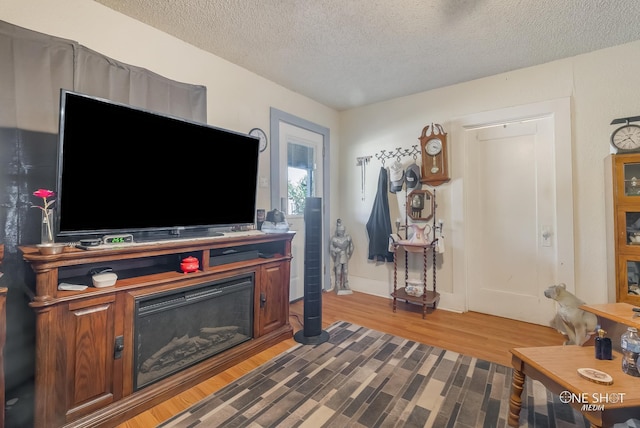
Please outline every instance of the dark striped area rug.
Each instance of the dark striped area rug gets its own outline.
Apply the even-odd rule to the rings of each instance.
[[[507,427],[512,368],[503,366],[344,322],[338,322],[329,327],[330,341],[319,345],[297,345],[159,426],[166,428],[189,427],[459,427]],[[527,379],[522,397],[523,403],[519,425],[526,427],[589,427],[588,423],[581,415],[548,391],[538,382]]]

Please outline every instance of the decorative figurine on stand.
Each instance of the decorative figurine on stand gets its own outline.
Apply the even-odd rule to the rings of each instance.
[[[348,278],[348,263],[354,251],[354,247],[352,239],[350,235],[346,233],[346,230],[340,218],[337,221],[335,235],[331,238],[330,247],[330,252],[334,262],[335,286],[338,295],[345,294],[353,294],[349,287]]]

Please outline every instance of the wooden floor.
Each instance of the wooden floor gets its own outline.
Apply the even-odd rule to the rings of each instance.
[[[461,314],[438,309],[428,311],[426,319],[422,319],[420,306],[399,302],[397,312],[393,314],[391,300],[360,293],[338,296],[330,292],[323,294],[323,326],[328,326],[337,321],[346,321],[380,331],[505,365],[510,365],[509,349],[516,347],[560,345],[565,339],[552,328],[471,312]],[[137,416],[122,424],[118,428],[146,428],[154,426],[176,414],[296,344],[293,339],[289,339],[233,367]],[[302,330],[303,302],[295,302],[290,309],[290,320],[295,332]]]

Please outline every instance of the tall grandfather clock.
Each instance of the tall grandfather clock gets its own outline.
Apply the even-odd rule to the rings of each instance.
[[[422,164],[421,171],[421,182],[433,186],[438,186],[450,180],[448,168],[448,158],[447,135],[441,125],[437,124],[432,124],[424,127],[419,138],[421,145]]]

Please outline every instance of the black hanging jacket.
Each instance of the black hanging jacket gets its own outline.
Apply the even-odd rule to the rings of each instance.
[[[393,253],[389,251],[389,238],[392,231],[387,191],[388,187],[388,171],[383,167],[381,167],[378,183],[378,190],[373,205],[371,214],[366,226],[369,239],[369,250],[368,259],[371,260],[393,262]]]

